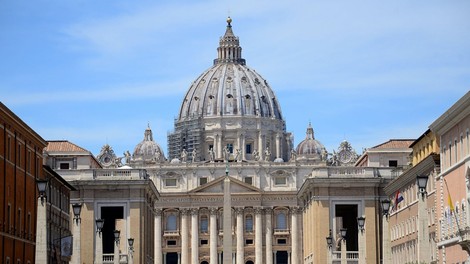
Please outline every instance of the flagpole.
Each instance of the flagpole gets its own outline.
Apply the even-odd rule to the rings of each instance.
[[[443,178],[447,191],[448,197],[448,201],[451,212],[451,214],[453,214],[455,218],[459,236],[462,237],[461,231],[459,225],[458,219],[453,206],[451,198],[450,193],[447,182],[445,178]]]

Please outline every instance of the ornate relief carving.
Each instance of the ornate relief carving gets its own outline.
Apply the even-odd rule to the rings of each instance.
[[[237,215],[243,214],[244,210],[244,208],[242,207],[235,207],[235,211]]]
[[[199,208],[191,208],[190,211],[191,215],[198,215],[199,211]]]
[[[209,209],[210,215],[217,215],[218,211],[218,208],[216,207],[212,207],[210,208]]]

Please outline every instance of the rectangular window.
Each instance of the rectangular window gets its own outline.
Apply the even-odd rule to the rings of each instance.
[[[455,139],[454,142],[454,150],[455,160],[457,163],[458,159],[458,154],[457,143],[457,139]]]
[[[28,239],[32,239],[32,236],[31,231],[32,233],[31,224],[31,214],[32,213],[28,212],[27,221],[27,231],[26,229],[27,237]]]
[[[253,178],[251,177],[244,177],[244,182],[248,184],[253,185]]]
[[[389,160],[389,167],[397,167],[398,165],[398,164],[397,160]]]
[[[199,185],[203,185],[207,183],[208,182],[208,178],[206,177],[203,177],[199,178]]]
[[[276,177],[275,180],[274,184],[277,186],[280,186],[287,185],[287,178],[285,177]]]
[[[253,245],[253,239],[246,239],[245,242],[246,245]]]
[[[452,142],[450,142],[449,145],[449,153],[448,151],[449,155],[449,168],[452,164]]]
[[[17,166],[21,166],[21,144],[18,144],[17,156],[17,160],[16,162]]]
[[[60,163],[60,169],[67,170],[70,168],[69,163]]]
[[[227,143],[227,148],[231,154],[232,152],[233,154],[233,144],[231,143]]]
[[[201,245],[208,245],[208,240],[206,239],[202,239],[200,242]]]
[[[18,208],[17,226],[17,234],[19,234],[21,236],[23,232],[22,224],[21,219],[21,208]]]
[[[277,241],[277,245],[278,244],[282,245],[287,244],[287,240],[285,239],[278,239]]]
[[[176,187],[177,185],[177,179],[165,179],[165,186],[168,187]]]
[[[246,153],[248,154],[252,154],[252,144],[246,144]]]
[[[470,135],[470,132],[467,128],[466,135],[466,140],[467,148],[466,150],[468,155],[470,152],[470,140],[469,142],[470,138],[469,139]]]
[[[202,215],[204,216],[201,216],[200,223],[200,232],[205,233],[209,232],[208,231],[208,217],[206,215]]]
[[[31,170],[31,152],[32,151],[28,150],[26,165],[27,172],[29,172],[30,174]]]
[[[7,218],[6,220],[7,232],[9,232],[10,234],[11,230],[11,204],[8,204],[7,209]]]
[[[8,136],[7,141],[7,151],[6,156],[9,161],[11,161],[11,138],[12,137]]]
[[[168,240],[167,243],[168,246],[176,246],[176,240]]]

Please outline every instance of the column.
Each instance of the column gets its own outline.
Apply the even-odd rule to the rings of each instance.
[[[217,236],[218,236],[217,229],[217,220],[216,216],[218,211],[217,208],[210,208],[210,264],[217,264]]]
[[[154,254],[155,264],[163,264],[162,261],[162,209],[158,208],[155,209],[154,223],[155,237],[154,250]]]
[[[430,244],[428,239],[429,235],[429,231],[427,215],[426,207],[427,197],[427,193],[418,193],[418,239],[417,243],[418,248],[417,252],[418,256],[418,263],[429,263],[431,260]]]
[[[243,219],[244,217],[243,212],[244,212],[242,207],[239,207],[235,209],[236,213],[236,244],[236,264],[244,264],[244,226]]]
[[[383,258],[382,263],[385,264],[391,264],[391,244],[390,240],[389,221],[388,216],[389,215],[385,214],[382,217],[382,223],[383,231],[382,229],[383,237],[382,235],[383,243],[382,254]]]
[[[46,197],[40,198],[39,196],[37,204],[37,219],[36,236],[36,240],[35,263],[47,263],[47,243],[48,225],[46,215],[47,217],[47,204]],[[15,260],[11,261],[14,262]]]
[[[274,158],[282,158],[281,149],[281,135],[277,134],[276,137],[276,155],[275,153],[276,157]]]
[[[199,240],[198,233],[199,235],[198,222],[198,213],[199,209],[197,208],[192,208],[191,211],[191,263],[199,263],[199,257],[198,253],[199,249],[199,245],[198,240]]]
[[[73,253],[71,257],[71,263],[74,264],[81,264],[81,254],[80,250],[81,246],[80,242],[81,240],[81,235],[80,222],[76,222],[74,219],[72,224],[73,228]]]
[[[245,137],[242,133],[241,138],[241,143],[242,159],[245,160],[246,160],[246,146]]]
[[[263,136],[261,132],[259,132],[258,146],[259,158],[260,161],[264,160],[264,134]]]
[[[222,140],[221,135],[217,134],[216,134],[215,138],[217,143],[216,146],[217,146],[216,149],[217,159],[219,159],[223,157],[222,154]]]
[[[262,247],[262,214],[262,209],[260,208],[255,208],[255,263],[258,264],[263,264],[263,263],[262,254],[263,256]]]
[[[265,249],[266,258],[265,263],[268,264],[273,264],[272,244],[273,244],[272,238],[273,234],[272,223],[272,208],[266,208],[264,209],[265,215],[265,221],[266,225],[265,228],[266,232],[265,236],[266,244]]]
[[[291,258],[292,259],[291,263],[300,263],[299,260],[299,246],[298,241],[299,243],[298,217],[299,209],[298,207],[294,207],[292,208],[291,209],[291,234],[292,246],[291,253],[292,251]]]
[[[189,255],[188,251],[189,247],[189,236],[188,223],[188,219],[189,209],[185,208],[184,208],[182,209],[181,210],[181,262],[184,263],[189,263]]]
[[[223,212],[223,264],[232,264],[232,216],[231,203],[230,184],[230,180],[227,175],[224,180],[224,189]]]

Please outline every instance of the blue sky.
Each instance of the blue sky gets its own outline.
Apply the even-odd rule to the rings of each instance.
[[[309,120],[315,129],[315,137],[331,151],[337,148],[342,140],[348,140],[358,152],[393,138],[418,138],[431,123],[470,89],[470,1],[314,1],[310,0],[282,1],[214,1],[34,0],[0,1],[0,100],[11,109],[46,140],[61,139],[69,140],[97,154],[104,144],[109,143],[118,155],[127,150],[132,151],[141,140],[148,122],[154,133],[154,138],[166,151],[167,133],[171,131],[182,99],[191,82],[212,65],[219,39],[225,31],[226,17],[230,13],[234,32],[239,38],[247,64],[267,79],[279,99],[288,130],[294,133],[296,145],[304,138]]]

